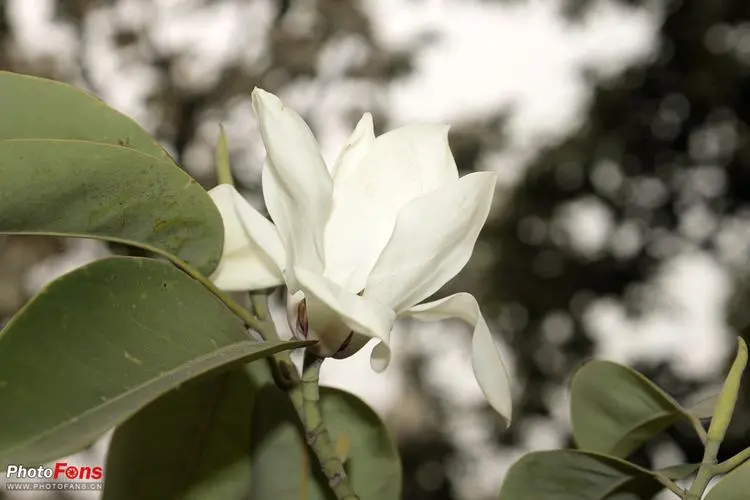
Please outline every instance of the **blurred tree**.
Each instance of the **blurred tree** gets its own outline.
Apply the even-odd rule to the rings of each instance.
[[[658,308],[673,307],[660,299],[658,287],[649,281],[665,262],[686,252],[705,251],[723,265],[739,287],[729,320],[745,337],[748,332],[748,213],[750,198],[750,144],[747,140],[747,124],[750,119],[750,4],[743,0],[657,1],[665,16],[656,55],[644,64],[629,70],[622,78],[599,85],[584,128],[538,157],[511,195],[502,219],[484,231],[483,238],[497,250],[486,300],[495,304],[493,313],[499,315],[508,340],[515,350],[522,391],[517,413],[550,415],[549,390],[565,384],[575,367],[592,354],[592,341],[584,317],[596,299],[612,297],[622,301],[630,315],[637,316]],[[667,365],[639,367],[678,397],[684,397],[703,381],[678,379]],[[606,236],[596,248],[582,247],[576,240],[574,223],[585,221],[604,213]],[[750,444],[747,389],[733,433],[722,453],[733,453]],[[700,461],[700,449],[688,430],[674,434],[691,461]],[[575,1],[571,23],[586,10]],[[502,439],[513,440],[512,433]]]

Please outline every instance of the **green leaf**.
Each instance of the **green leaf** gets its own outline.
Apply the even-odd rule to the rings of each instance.
[[[131,119],[111,108],[93,95],[66,84],[50,80],[0,71],[0,229],[0,233],[45,234],[97,238],[133,245],[168,256],[175,256],[191,264],[207,276],[218,264],[223,245],[223,226],[219,212],[205,190],[176,165],[160,144]]]
[[[604,455],[576,450],[556,450],[529,453],[516,462],[508,471],[499,495],[498,500],[638,500],[649,497],[664,488],[653,473],[622,460]]]
[[[0,71],[0,142],[9,139],[49,139],[87,141],[131,148],[164,161],[172,162],[171,158],[161,146],[133,120],[106,105],[102,100],[80,89],[61,82],[15,73]]]
[[[173,163],[124,147],[90,142],[35,140],[0,140],[0,233],[61,235],[104,239],[133,245],[165,255],[173,255],[192,264],[207,276],[216,267],[223,247],[223,224],[218,209],[202,187]]]
[[[41,463],[79,450],[153,400],[188,380],[231,363],[247,361],[302,345],[296,342],[258,342],[250,339],[243,325],[221,302],[199,283],[171,265],[150,259],[117,257],[95,262],[65,275],[52,283],[14,317],[0,334],[0,399],[4,403],[0,416],[0,469],[9,463]]]
[[[676,465],[657,470],[655,473],[671,480],[679,480],[687,478],[698,470],[701,464],[679,464]]]
[[[262,362],[253,362],[216,376],[200,378],[164,395],[141,410],[115,430],[108,452],[103,500],[130,500],[134,498],[177,498],[189,500],[248,498],[250,487],[250,423],[256,395],[262,386],[274,383],[268,365]]]
[[[267,386],[259,394],[253,415],[251,436],[252,446],[252,463],[251,498],[320,500],[333,498],[320,471],[315,458],[309,454],[297,416],[286,394],[274,386]],[[401,466],[397,451],[384,425],[374,411],[356,397],[346,392],[330,388],[321,388],[322,413],[334,441],[346,432],[350,443],[345,467],[355,490],[362,499],[401,499]]]
[[[744,463],[720,479],[718,483],[707,493],[704,500],[747,500],[750,487],[750,461],[745,461]]]
[[[718,392],[700,398],[686,407],[686,411],[691,415],[700,420],[708,420],[712,418],[715,411],[716,406],[718,402],[720,393]]]
[[[115,430],[108,452],[103,500],[130,500],[136,498],[179,498],[183,500],[230,499],[248,498],[250,488],[250,424],[254,400],[259,385],[246,368],[236,368],[228,372],[192,383],[170,392],[148,405]]]
[[[584,450],[621,457],[625,457],[678,420],[685,417],[685,412],[676,401],[641,374],[629,368],[612,362],[595,360],[586,364],[574,375],[571,391],[571,415],[574,437],[578,447]]]

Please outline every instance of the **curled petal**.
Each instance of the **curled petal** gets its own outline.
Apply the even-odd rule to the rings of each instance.
[[[267,288],[280,285],[284,282],[282,270],[285,258],[284,249],[276,229],[272,223],[253,208],[231,185],[221,184],[210,190],[209,194],[220,212],[224,227],[224,244],[222,256],[219,265],[210,278],[221,289],[229,291],[240,291]]]
[[[332,356],[343,349],[347,350],[352,341],[361,348],[367,341],[362,339],[349,339],[352,333],[361,335],[367,339],[372,338],[387,339],[395,321],[395,313],[390,309],[343,289],[326,278],[303,268],[297,267],[295,272],[306,301],[307,324],[320,342],[319,348],[323,356]]]
[[[323,238],[325,223],[330,213],[332,186],[332,180],[320,153],[318,144],[308,126],[298,114],[283,105],[277,97],[257,87],[252,94],[253,106],[259,122],[267,157],[266,167],[263,173],[263,191],[269,213],[277,227],[287,252],[287,270],[298,264],[315,272],[322,271],[324,252]],[[290,284],[295,285],[293,278]]]
[[[418,197],[458,178],[457,168],[448,143],[448,127],[444,125],[411,125],[386,133],[372,141],[371,118],[366,114],[355,131],[356,145],[340,162],[334,176],[332,213],[326,227],[325,240],[326,262],[325,275],[351,291],[360,291],[363,287],[369,274],[392,233],[399,210],[407,203]]]
[[[458,293],[439,300],[419,305],[409,309],[405,314],[423,321],[437,321],[454,318],[460,319],[471,325],[474,329],[472,341],[472,361],[475,378],[490,404],[505,420],[507,425],[511,423],[512,413],[512,401],[510,379],[497,346],[475,299],[470,293]]]
[[[371,368],[376,372],[381,373],[387,368],[391,360],[391,351],[388,338],[388,341],[384,340],[376,345],[371,353],[371,360],[370,358]]]
[[[365,288],[365,296],[392,307],[399,313],[433,294],[462,269],[470,258],[477,238],[488,216],[492,201],[497,174],[486,172],[478,172],[466,176],[412,201],[401,210],[391,237],[368,278]]]

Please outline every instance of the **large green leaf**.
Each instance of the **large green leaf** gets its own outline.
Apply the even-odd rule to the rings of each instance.
[[[160,144],[156,141],[133,120],[106,105],[103,101],[91,94],[68,84],[32,76],[0,71],[0,141],[11,139],[53,139],[87,141],[128,147],[162,160],[172,161]]]
[[[571,391],[571,414],[574,438],[578,446],[584,450],[621,457],[625,457],[678,420],[685,417],[685,412],[676,401],[642,375],[629,368],[612,362],[595,360],[586,364],[574,375]]]
[[[3,403],[0,413],[0,469],[8,463],[39,463],[77,451],[154,399],[190,379],[231,363],[251,360],[282,350],[301,346],[298,342],[258,342],[250,339],[243,325],[223,304],[198,282],[168,264],[149,259],[116,257],[99,261],[78,269],[54,281],[12,319],[0,334],[0,399]]]
[[[247,498],[250,491],[250,424],[255,395],[260,384],[247,367],[238,367],[228,372],[192,383],[170,392],[148,405],[116,429],[108,452],[103,500],[162,499],[202,500]]]
[[[223,243],[223,226],[218,210],[206,192],[191,178],[172,163],[124,147],[86,142],[36,140],[0,140],[0,233],[35,234],[51,234],[108,239],[125,243],[181,258],[207,274],[214,269],[220,257]]]
[[[309,454],[298,418],[287,396],[277,387],[268,385],[259,394],[253,414],[251,437],[252,445],[252,463],[251,498],[287,500],[328,500],[334,498],[328,488],[317,463]],[[377,415],[364,403],[351,394],[333,388],[321,388],[321,404],[323,416],[334,440],[338,440],[342,433],[348,435],[349,445],[348,456],[345,466],[355,491],[364,499],[401,499],[401,465],[397,451],[385,427]]]
[[[651,472],[619,459],[599,454],[574,450],[556,450],[528,453],[511,467],[506,476],[498,498],[500,500],[638,500],[650,497],[662,489],[662,485]]]
[[[45,234],[98,238],[129,244],[188,261],[207,276],[216,268],[223,246],[223,227],[220,214],[205,190],[175,164],[159,144],[134,122],[90,95],[67,85],[48,80],[0,72],[0,229],[0,233]]]
[[[721,478],[717,484],[707,493],[704,500],[747,500],[750,489],[750,461],[745,461],[744,463],[728,474]]]

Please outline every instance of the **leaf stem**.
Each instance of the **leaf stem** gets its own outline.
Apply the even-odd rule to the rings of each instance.
[[[221,290],[208,278],[190,264],[174,256],[167,256],[171,262],[202,284],[221,301],[250,328],[258,332],[264,340],[278,339],[278,335],[275,334],[275,330],[273,323],[261,321],[234,300],[226,293]]]
[[[268,292],[258,292],[250,294],[253,312],[243,307],[235,301],[227,294],[216,287],[213,282],[188,263],[172,256],[168,256],[169,260],[203,285],[220,300],[250,328],[259,333],[262,339],[266,341],[275,340],[281,340],[270,317],[267,301]],[[291,360],[289,353],[286,351],[282,351],[265,358],[269,364],[275,382],[282,390],[288,390],[299,383],[299,375]]]
[[[660,483],[681,498],[685,498],[686,491],[678,485],[672,480],[662,475],[657,475],[656,478]]]
[[[715,474],[726,474],[732,471],[741,465],[750,458],[750,447],[745,449],[741,452],[734,456],[716,465],[714,469]]]
[[[717,463],[717,457],[721,441],[709,439],[706,444],[702,461],[695,479],[684,498],[687,500],[700,500],[709,482],[715,474],[715,467]]]
[[[741,465],[750,458],[750,448],[745,449],[736,455],[720,463],[717,463],[716,457],[721,442],[710,441],[711,446],[707,445],[702,464],[697,476],[686,496],[684,496],[685,500],[699,500],[702,496],[711,479],[717,475],[728,474]]]
[[[264,291],[251,291],[249,295],[252,311],[256,318],[260,321],[270,321],[270,313],[268,303],[268,299],[271,293]]]
[[[329,486],[338,500],[359,500],[359,496],[354,491],[349,483],[349,478],[336,452],[335,447],[324,421],[320,408],[319,381],[320,368],[324,359],[313,354],[309,350],[305,350],[301,383],[293,387],[289,392],[290,398],[303,424],[308,445],[317,457],[323,472],[328,481]]]
[[[693,427],[702,443],[705,446],[707,442],[708,438],[707,432],[702,423],[699,419],[692,415],[689,415],[689,418]]]

